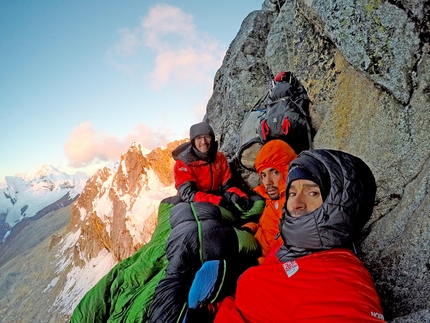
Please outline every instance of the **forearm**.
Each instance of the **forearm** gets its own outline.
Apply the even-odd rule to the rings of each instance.
[[[197,189],[195,182],[187,182],[178,187],[178,192],[184,202],[209,202],[216,205],[219,205],[221,198],[222,197],[214,194],[204,192]]]

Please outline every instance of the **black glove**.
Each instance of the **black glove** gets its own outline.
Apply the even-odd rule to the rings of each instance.
[[[235,193],[228,192],[224,192],[224,196],[223,201],[224,199],[227,204],[230,204],[230,206],[227,206],[227,209],[233,207],[238,210],[238,211],[243,212],[249,209],[249,207],[253,205],[252,204],[248,199],[239,196]]]
[[[223,194],[223,198],[227,201],[226,202],[232,205],[236,204],[239,201],[240,197],[235,193],[225,191]]]
[[[228,210],[230,209],[231,205],[230,201],[229,201],[224,198],[223,197],[220,201],[219,206],[224,208]]]
[[[244,197],[240,197],[238,202],[237,203],[244,212],[248,211],[252,206],[252,202],[248,199]]]

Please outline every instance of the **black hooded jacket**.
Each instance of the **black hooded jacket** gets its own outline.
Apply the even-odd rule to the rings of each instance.
[[[323,184],[327,195],[322,205],[310,214],[296,218],[291,217],[285,207],[279,227],[284,244],[277,253],[278,258],[284,262],[289,261],[316,251],[320,251],[340,247],[351,247],[352,243],[358,238],[362,229],[371,216],[373,210],[376,190],[375,179],[369,167],[359,158],[341,151],[317,149],[302,152],[297,159],[290,163],[290,170],[295,165],[302,167],[313,176],[320,179]]]

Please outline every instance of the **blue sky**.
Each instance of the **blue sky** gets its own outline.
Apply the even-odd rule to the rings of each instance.
[[[47,163],[71,174],[79,170],[90,173],[110,162],[118,160],[133,141],[139,141],[149,150],[175,139],[187,137],[189,126],[202,120],[206,105],[212,91],[213,79],[229,45],[237,33],[243,20],[251,11],[261,9],[263,0],[224,0],[212,1],[188,0],[154,1],[148,0],[132,1],[60,1],[0,0],[0,182],[7,176],[22,173],[33,174],[42,164]]]

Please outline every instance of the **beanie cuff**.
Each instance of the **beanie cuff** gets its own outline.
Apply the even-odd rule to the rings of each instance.
[[[315,179],[308,171],[301,167],[297,165],[295,165],[289,169],[287,181],[287,187],[289,187],[294,180],[303,179],[312,181],[316,183],[318,183]]]

